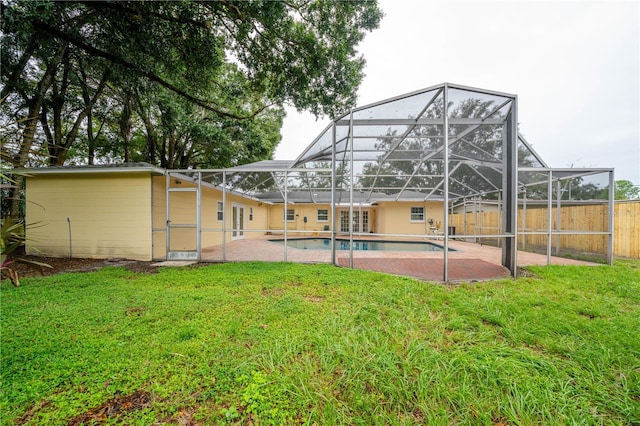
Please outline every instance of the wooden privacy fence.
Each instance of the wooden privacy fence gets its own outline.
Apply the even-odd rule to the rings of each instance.
[[[614,256],[640,259],[640,199],[632,201],[616,201],[614,208]],[[561,206],[559,228],[557,210],[554,206],[551,213],[552,230],[563,232],[606,232],[608,225],[608,209],[606,204]],[[519,205],[518,214],[518,232],[539,232],[539,235],[518,235],[518,248],[530,251],[546,251],[549,214],[546,206],[528,206],[526,209]],[[480,211],[454,214],[450,216],[449,225],[456,228],[455,234],[482,237],[481,235],[500,234],[502,219],[498,212],[494,211]],[[564,251],[569,252],[603,254],[607,254],[607,236],[594,234],[570,235],[552,235],[551,244],[555,254]]]
[[[640,200],[632,201],[620,201],[615,203],[614,218],[614,255],[617,256],[640,259]]]

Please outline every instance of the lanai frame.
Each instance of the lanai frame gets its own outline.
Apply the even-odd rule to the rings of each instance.
[[[353,109],[334,120],[294,162],[263,162],[225,169],[167,171],[167,176],[175,174],[188,175],[198,182],[198,189],[208,176],[219,175],[215,187],[223,189],[223,203],[226,212],[225,194],[235,188],[228,178],[240,174],[265,173],[273,177],[273,183],[284,182],[279,188],[284,204],[288,204],[287,198],[289,177],[296,174],[331,173],[331,239],[332,261],[335,265],[336,209],[335,195],[338,170],[342,164],[348,172],[349,206],[349,241],[353,240],[354,190],[362,180],[363,174],[356,175],[356,163],[371,160],[379,162],[376,174],[367,175],[374,180],[368,190],[370,195],[376,188],[376,181],[385,177],[381,172],[386,161],[394,161],[394,156],[412,136],[412,132],[421,126],[442,129],[441,134],[429,138],[442,140],[442,145],[419,153],[418,157],[405,159],[415,165],[413,172],[399,177],[407,182],[396,188],[384,188],[384,190],[398,189],[397,201],[410,187],[412,180],[426,177],[419,168],[427,162],[439,162],[442,166],[442,173],[434,178],[430,187],[424,188],[425,201],[437,194],[441,195],[445,208],[443,232],[442,236],[429,236],[443,240],[444,252],[443,281],[448,281],[448,252],[450,236],[448,209],[452,201],[487,193],[492,186],[500,199],[502,222],[501,232],[484,236],[501,239],[502,265],[509,269],[513,277],[517,275],[518,226],[517,222],[518,192],[528,184],[519,180],[519,149],[523,149],[531,159],[532,166],[520,167],[523,172],[534,171],[548,174],[549,194],[553,193],[554,174],[579,176],[594,173],[609,173],[609,208],[608,231],[598,233],[608,236],[607,259],[610,264],[613,258],[613,197],[614,179],[613,169],[553,169],[548,167],[526,141],[518,134],[517,96],[504,93],[445,83],[439,85]],[[451,110],[456,104],[450,97],[450,91],[459,97],[462,92],[491,100],[487,113],[481,116],[463,117],[452,115]],[[354,130],[368,127],[406,127],[405,133],[390,139],[390,149],[376,152],[375,141],[385,136],[378,135],[363,148]],[[465,139],[483,126],[502,126],[500,156],[494,153],[493,157]],[[376,116],[376,112],[382,111],[390,105],[401,105],[418,97],[428,101],[418,109],[400,112],[408,118]],[[473,188],[463,182],[459,174],[462,165],[479,176],[478,181],[487,181],[486,187]],[[471,146],[480,153],[476,159],[454,148],[461,145]],[[170,258],[169,242],[170,227],[167,208],[167,254]],[[438,102],[441,107],[439,116],[430,115]],[[256,189],[242,188],[243,193],[256,196]],[[225,214],[222,231],[224,237],[228,230]],[[349,265],[353,268],[353,248],[349,252]],[[284,224],[284,240],[288,239],[287,220]],[[329,168],[317,166],[318,162],[329,162]],[[198,241],[197,258],[201,259],[201,247]],[[455,238],[472,238],[476,235],[459,235]],[[199,235],[202,228],[198,222],[195,226]],[[550,246],[546,253],[550,261],[551,251]],[[554,231],[549,229],[549,242]],[[201,209],[200,198],[198,194],[198,209]],[[460,188],[466,189],[469,193],[461,193]],[[286,242],[283,254],[286,261]],[[496,175],[502,179],[497,183]],[[225,241],[223,237],[223,259]],[[549,206],[553,199],[549,196]]]

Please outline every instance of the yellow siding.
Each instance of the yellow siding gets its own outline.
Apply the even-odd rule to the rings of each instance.
[[[439,202],[399,202],[380,202],[376,221],[378,232],[388,234],[409,234],[416,235],[431,234],[429,227],[428,219],[433,218],[434,222],[440,222],[440,230],[442,231],[444,212],[443,203]],[[425,222],[413,222],[410,220],[411,216],[411,207],[424,207],[425,217]]]
[[[257,201],[234,194],[227,193],[226,197],[225,216],[225,226],[228,231],[233,227],[232,217],[233,205],[244,207],[244,239],[255,238],[265,234],[267,227],[268,209],[266,205]],[[202,246],[206,247],[222,243],[222,237],[223,221],[217,221],[217,201],[222,202],[222,192],[211,188],[203,188],[202,201],[202,217],[203,239]],[[231,241],[232,238],[231,231],[225,233],[226,241]],[[250,208],[253,208],[253,220],[250,220]]]
[[[27,186],[26,221],[28,225],[28,240],[26,246],[27,253],[57,257],[69,256],[69,218],[71,226],[71,251],[73,257],[100,258],[124,258],[138,260],[151,260],[151,182],[149,174],[129,174],[119,173],[96,175],[38,175],[28,178]]]
[[[232,240],[231,228],[232,224],[231,218],[233,205],[243,206],[245,210],[245,226],[244,239],[255,238],[265,233],[267,228],[268,206],[260,202],[227,192],[225,213],[226,219],[226,227],[225,238],[227,242]],[[222,191],[203,185],[201,200],[201,247],[205,248],[221,244],[223,236],[223,222],[217,220],[217,202],[223,200]],[[153,180],[153,209],[154,243],[153,258],[160,259],[166,257],[166,177],[157,175]],[[196,192],[170,192],[170,219],[173,224],[196,224]],[[171,250],[195,250],[196,240],[195,229],[173,229],[171,237]],[[172,188],[196,188],[197,184],[182,180],[177,185],[175,177],[171,177],[170,183]],[[250,220],[250,208],[253,208],[253,220]]]
[[[287,231],[303,231],[320,234],[324,231],[327,225],[330,229],[331,221],[331,208],[330,204],[311,204],[294,204],[287,207],[289,209],[294,209],[295,217],[293,221],[287,221]],[[270,206],[269,213],[269,229],[273,231],[280,231],[284,230],[284,205],[279,204]],[[318,221],[318,209],[327,210],[327,221]],[[306,216],[307,222],[303,221]]]
[[[421,206],[425,207],[425,219],[431,218],[442,223],[444,210],[440,202],[413,203],[409,202],[383,202],[376,206],[367,207],[369,214],[369,230],[374,233],[405,234],[422,235],[426,233],[430,233],[428,221],[420,222],[411,222],[410,217],[411,207]],[[331,206],[327,204],[295,204],[288,207],[295,210],[295,220],[287,223],[287,232],[306,231],[306,235],[313,234],[322,234],[326,225],[331,226]],[[284,206],[279,204],[270,206],[269,217],[269,229],[273,231],[282,231],[284,227],[283,214]],[[317,209],[328,209],[328,221],[322,222],[317,220]],[[339,219],[336,222],[336,230],[340,229]],[[338,208],[336,214],[338,219],[339,211],[343,208]],[[304,222],[304,217],[307,217],[307,223]],[[301,236],[303,232],[298,232]],[[355,212],[358,208],[354,207]]]
[[[153,196],[152,200],[153,210],[153,259],[161,259],[166,258],[166,201],[165,176],[154,176],[152,179],[152,190]]]

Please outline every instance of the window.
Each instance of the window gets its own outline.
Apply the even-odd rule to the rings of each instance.
[[[222,221],[224,216],[224,209],[223,202],[218,201],[217,204],[217,219],[218,221]]]
[[[324,222],[328,221],[328,209],[318,209],[317,212],[317,221],[320,222]]]
[[[424,222],[424,207],[411,207],[411,213],[410,218],[411,222]]]
[[[295,210],[293,209],[286,209],[286,220],[289,221],[294,221],[295,217]]]

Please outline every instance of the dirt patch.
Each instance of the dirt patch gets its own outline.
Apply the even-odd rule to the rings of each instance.
[[[540,279],[541,277],[535,273],[525,267],[518,267],[517,274],[518,277],[528,277],[536,279]]]
[[[196,413],[196,409],[192,408],[182,408],[174,416],[163,419],[159,424],[173,424],[181,426],[198,426],[202,424],[194,418],[194,414]]]
[[[131,395],[112,398],[101,405],[93,408],[87,412],[72,419],[67,425],[74,426],[97,423],[103,424],[109,419],[114,419],[127,413],[151,407],[152,400],[151,395],[145,391],[137,391]]]
[[[144,306],[139,306],[141,307],[131,307],[126,309],[125,314],[127,316],[140,316],[148,309]]]
[[[158,268],[151,266],[151,262],[135,261],[130,260],[114,259],[105,260],[101,259],[71,258],[62,258],[31,256],[24,255],[19,258],[50,265],[51,268],[45,267],[41,267],[31,264],[14,262],[10,265],[18,274],[20,278],[40,276],[48,276],[61,273],[74,272],[89,272],[96,271],[108,266],[122,266],[133,272],[144,273],[158,273]],[[2,271],[1,279],[4,280],[8,278],[5,270]]]

